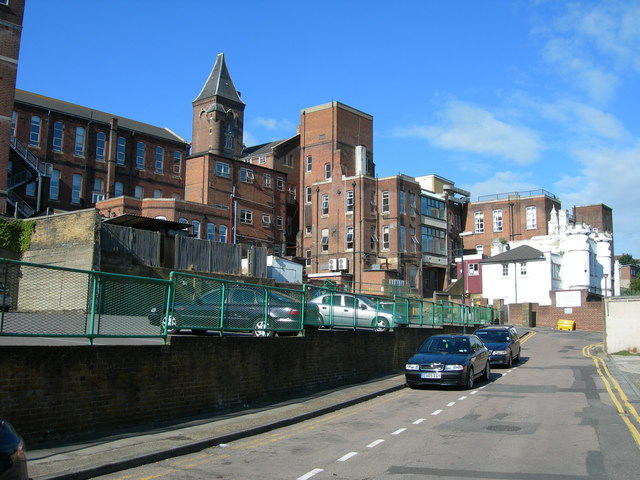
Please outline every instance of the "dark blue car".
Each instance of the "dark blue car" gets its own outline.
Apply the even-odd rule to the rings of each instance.
[[[29,478],[27,468],[27,460],[22,440],[12,427],[7,421],[0,419],[0,479],[5,480],[26,480]]]
[[[472,389],[476,378],[481,377],[489,381],[491,375],[488,350],[476,335],[464,335],[436,335],[429,338],[419,347],[416,353],[407,362],[405,368],[406,384],[412,388],[427,385],[457,385]]]
[[[520,358],[521,352],[520,338],[514,326],[502,325],[500,326],[490,326],[479,328],[474,332],[483,342],[490,351],[490,363],[493,365],[502,365],[510,368],[514,362],[518,362]]]

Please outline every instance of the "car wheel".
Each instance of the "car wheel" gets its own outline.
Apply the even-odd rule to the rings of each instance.
[[[257,337],[270,337],[274,335],[274,332],[268,330],[268,324],[267,320],[263,318],[260,318],[255,321],[253,325],[252,334]]]
[[[521,351],[519,351],[517,356],[514,358],[514,362],[520,362]]]
[[[374,327],[376,332],[387,332],[389,329],[389,325],[388,321],[384,318],[380,317],[378,317],[373,321],[373,325]]]
[[[506,364],[507,368],[511,368],[513,365],[513,358],[511,354],[512,353],[509,353]]]
[[[177,323],[177,319],[173,313],[172,311],[171,313],[169,313],[168,317],[163,318],[162,323],[163,330],[164,328],[167,324],[167,318],[168,320],[167,333],[170,334],[176,334],[180,332],[180,328],[176,328]]]
[[[466,389],[472,389],[474,385],[474,371],[472,366],[471,365],[468,369],[466,381],[465,385]]]
[[[487,361],[486,366],[484,373],[484,378],[487,382],[490,381],[491,375],[491,369],[489,361]]]

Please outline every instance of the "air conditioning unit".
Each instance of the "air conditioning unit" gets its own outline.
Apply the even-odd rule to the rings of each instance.
[[[329,262],[329,270],[333,271],[337,271],[338,269],[338,260],[336,259],[330,259]]]
[[[338,261],[338,270],[348,270],[348,259],[346,258],[339,258]]]

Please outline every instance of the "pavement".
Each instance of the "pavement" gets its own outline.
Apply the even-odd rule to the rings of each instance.
[[[196,418],[145,430],[134,430],[107,437],[72,444],[60,445],[28,451],[29,473],[34,480],[83,480],[194,452],[279,428],[332,412],[406,387],[403,374],[384,377],[359,384],[326,391],[313,395],[255,409],[218,415],[212,418]],[[628,356],[610,356],[600,352],[599,356],[605,360],[608,368],[632,402],[640,402],[640,355]]]

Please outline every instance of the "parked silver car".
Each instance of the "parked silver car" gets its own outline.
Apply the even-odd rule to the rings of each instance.
[[[331,292],[313,298],[310,302],[318,305],[320,320],[319,325],[342,327],[372,328],[380,332],[387,331],[391,328],[399,327],[408,325],[408,320],[406,316],[398,313],[394,314],[392,309],[366,296],[337,292]]]

